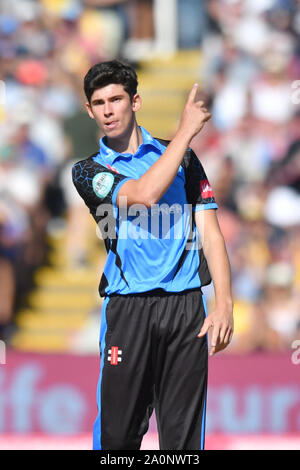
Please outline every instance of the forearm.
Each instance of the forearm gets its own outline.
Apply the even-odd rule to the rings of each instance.
[[[223,236],[221,233],[204,241],[203,246],[203,250],[213,282],[214,286],[216,306],[224,307],[225,306],[232,308],[233,302],[231,288],[231,273],[229,260]]]
[[[204,255],[207,261],[209,270],[213,281],[215,294],[215,306],[211,313],[207,315],[198,336],[203,337],[212,327],[211,345],[210,356],[227,347],[231,340],[233,333],[233,303],[231,289],[231,278],[230,265],[224,239],[218,223],[218,219],[214,210],[204,210],[195,213],[196,224],[201,238]]]
[[[232,304],[231,281],[231,273],[229,260],[223,235],[220,228],[215,210],[206,210],[195,212],[195,220],[202,244],[204,255],[207,261],[209,270],[213,281],[215,293],[216,305],[227,305],[229,308]]]
[[[160,158],[137,180],[131,180],[125,183],[118,193],[117,202],[118,205],[122,204],[120,197],[126,196],[126,205],[143,204],[150,208],[152,204],[157,203],[170,186],[176,175],[184,157],[186,151],[192,139],[202,128],[211,115],[203,105],[203,101],[197,101],[197,85],[195,84],[190,93],[182,115],[179,127],[174,137]]]
[[[179,130],[174,137],[162,155],[139,179],[137,183],[138,192],[142,193],[149,206],[158,202],[174,180],[189,144],[192,137],[185,133]]]

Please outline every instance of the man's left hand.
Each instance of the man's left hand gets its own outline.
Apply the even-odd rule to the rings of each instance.
[[[232,338],[233,332],[233,319],[232,308],[216,308],[212,313],[207,316],[200,331],[198,335],[199,338],[204,336],[210,328],[212,328],[211,345],[210,353],[211,356],[220,351],[226,348],[229,344]]]

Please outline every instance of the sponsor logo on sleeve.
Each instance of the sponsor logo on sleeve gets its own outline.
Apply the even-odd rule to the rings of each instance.
[[[212,198],[214,198],[214,195],[211,187],[207,179],[203,180],[201,180],[200,183],[201,194],[203,199]]]
[[[93,179],[92,182],[93,189],[96,195],[100,198],[105,198],[111,189],[113,185],[114,180],[114,176],[110,173],[103,172],[96,174]]]

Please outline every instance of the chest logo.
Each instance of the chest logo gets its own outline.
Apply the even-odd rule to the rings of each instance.
[[[114,176],[110,173],[103,172],[96,174],[93,179],[92,182],[93,189],[96,195],[100,198],[105,198],[111,189],[113,185],[114,180]]]

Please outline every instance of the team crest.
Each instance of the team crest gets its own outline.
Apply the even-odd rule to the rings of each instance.
[[[103,172],[96,174],[93,179],[92,182],[93,189],[96,195],[100,198],[105,198],[109,192],[112,187],[114,180],[114,176],[110,173]]]

